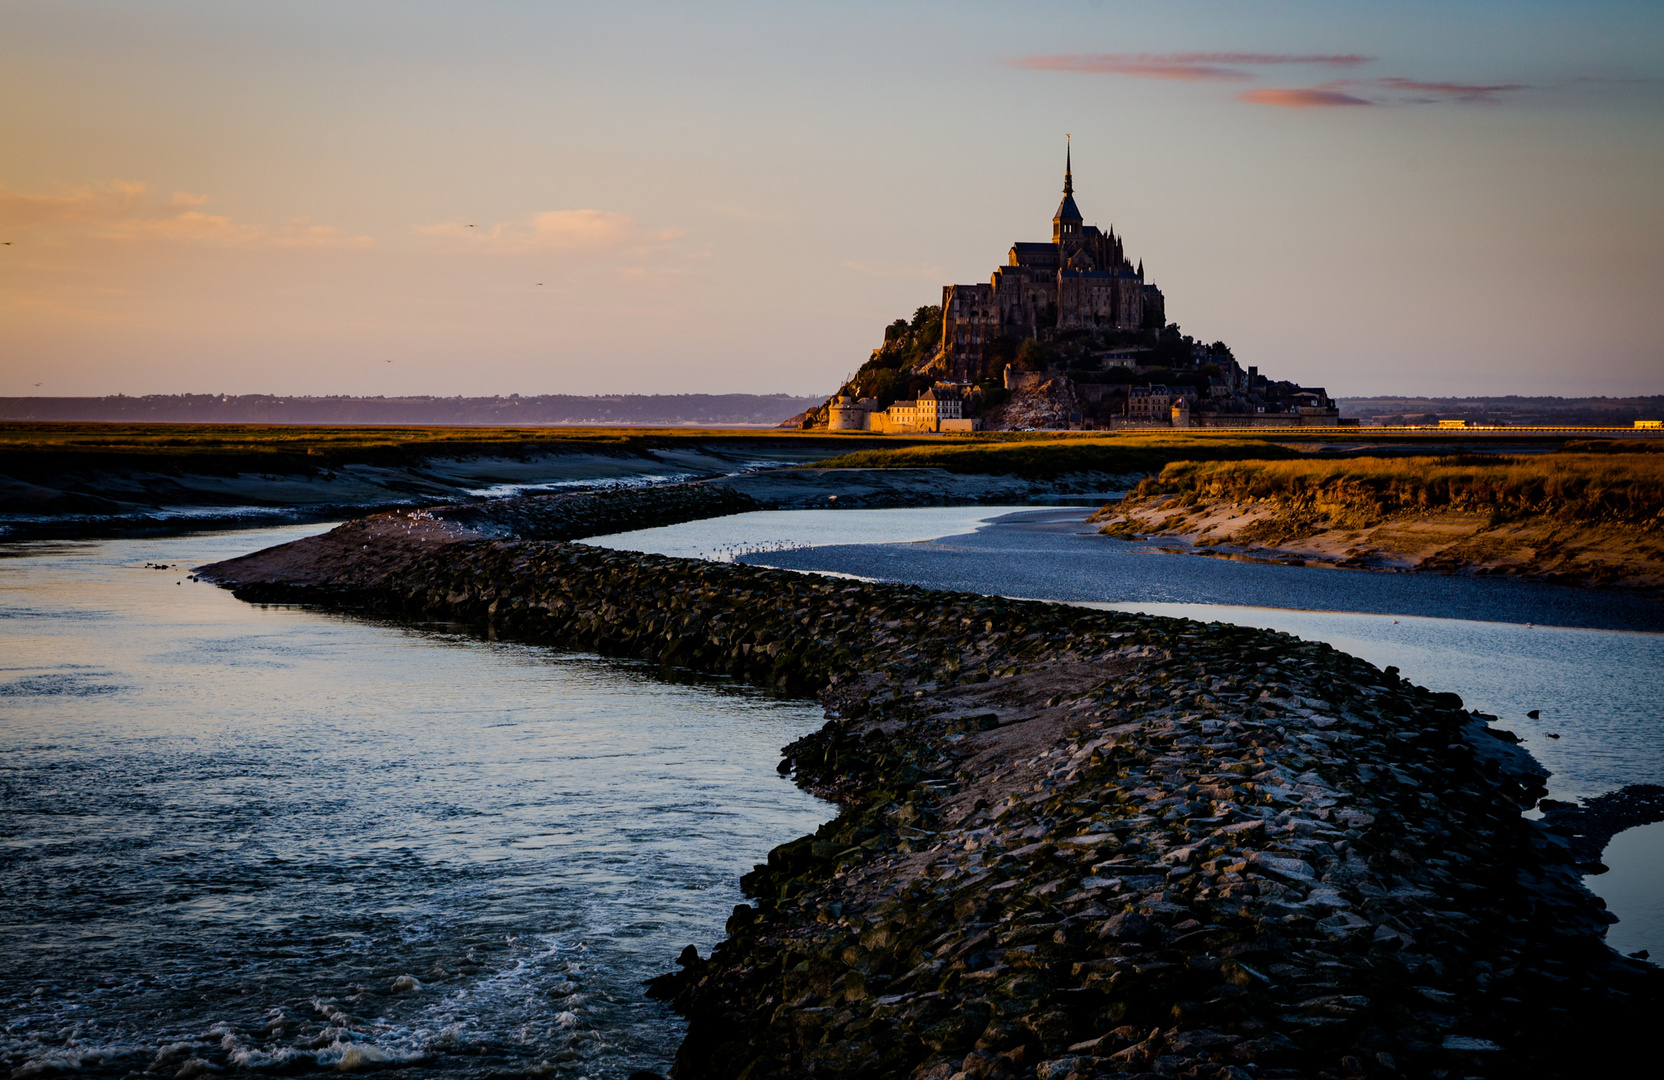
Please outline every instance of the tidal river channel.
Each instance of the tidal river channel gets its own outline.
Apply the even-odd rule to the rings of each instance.
[[[831,811],[775,773],[780,747],[823,722],[818,708],[714,680],[671,683],[644,666],[477,638],[452,627],[391,624],[295,608],[258,608],[189,578],[187,568],[327,529],[314,525],[166,539],[26,543],[0,548],[0,1068],[13,1075],[204,1076],[219,1070],[302,1074],[389,1067],[411,1077],[543,1076],[613,1078],[667,1065],[683,1025],[640,988],[690,942],[706,953],[739,896],[736,879],[774,845],[814,829]],[[1657,607],[1600,594],[1486,582],[1259,565],[1159,553],[1093,535],[1080,510],[939,508],[752,513],[591,541],[611,546],[1262,626],[1323,640],[1498,716],[1553,773],[1550,794],[1566,799],[1664,778],[1658,703],[1664,647]],[[1664,824],[1620,833],[1604,856],[1612,872],[1587,881],[1622,919],[1608,935],[1614,947],[1664,955]]]
[[[638,665],[478,639],[450,628],[389,625],[293,608],[257,608],[189,578],[185,569],[329,528],[317,525],[168,539],[25,543],[0,549],[0,1064],[7,1075],[196,1076],[223,1069],[306,1074],[398,1065],[400,1076],[614,1076],[667,1067],[684,1025],[640,990],[690,942],[707,953],[740,895],[736,880],[775,845],[815,829],[830,810],[775,773],[781,746],[823,722],[819,708],[716,682],[673,685]]]
[[[1331,644],[1431,689],[1459,693],[1468,707],[1496,715],[1550,771],[1550,797],[1574,800],[1638,782],[1664,785],[1664,605],[1621,595],[1508,581],[1296,567],[1166,553],[1097,535],[1081,509],[987,508],[756,512],[592,540],[606,546],[676,555],[728,558],[792,569],[1264,627]],[[1608,942],[1626,954],[1646,948],[1655,960],[1664,956],[1664,823],[1629,830],[1615,837],[1603,858],[1611,871],[1585,880],[1620,919],[1608,932]]]

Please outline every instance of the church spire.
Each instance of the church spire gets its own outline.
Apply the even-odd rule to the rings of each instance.
[[[1077,243],[1081,240],[1083,219],[1072,197],[1072,156],[1066,148],[1066,166],[1063,198],[1053,219],[1053,243]]]
[[[1072,141],[1069,135],[1066,133],[1066,163],[1065,180],[1063,192],[1066,196],[1072,194]]]

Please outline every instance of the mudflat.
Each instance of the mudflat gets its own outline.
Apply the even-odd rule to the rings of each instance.
[[[255,521],[311,520],[477,497],[477,493],[510,494],[523,487],[642,482],[729,474],[763,464],[786,465],[811,462],[875,440],[871,436],[695,429],[351,427],[263,425],[94,424],[0,423],[0,536],[13,540],[39,536],[83,536],[230,527]]]

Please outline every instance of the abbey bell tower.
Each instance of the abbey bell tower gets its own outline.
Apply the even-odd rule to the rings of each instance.
[[[1072,176],[1072,146],[1066,143],[1066,166],[1062,200],[1053,219],[1053,243],[1074,245],[1082,239],[1083,218],[1072,196],[1073,191]]]
[[[944,371],[953,381],[968,382],[998,374],[988,365],[1003,363],[989,348],[1004,339],[1004,350],[1017,341],[1074,332],[1101,335],[1159,329],[1166,324],[1163,293],[1126,259],[1121,241],[1114,232],[1085,224],[1073,196],[1072,147],[1067,147],[1063,196],[1054,216],[1051,243],[1014,242],[1005,265],[996,268],[986,283],[943,286],[941,356]],[[1103,338],[1102,348],[1125,345],[1124,340]]]

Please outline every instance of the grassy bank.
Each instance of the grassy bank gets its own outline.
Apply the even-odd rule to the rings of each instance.
[[[1033,479],[1048,479],[1069,473],[1096,472],[1115,474],[1154,473],[1173,462],[1190,460],[1225,461],[1295,458],[1300,452],[1267,439],[1171,435],[1133,436],[993,436],[961,441],[862,449],[816,463],[816,467],[849,468],[938,468],[961,474],[1015,475]]]
[[[1320,452],[1327,458],[1345,460],[1357,456],[1401,457],[1443,453],[1521,451],[1539,453],[1577,447],[1589,453],[1608,453],[1613,447],[1659,445],[1587,440],[1571,445],[1564,436],[1538,435],[1500,436],[1463,434],[1458,432],[1380,433],[1347,429],[1269,430],[1254,433],[1205,431],[1107,434],[1076,433],[992,432],[956,439],[934,437],[899,446],[890,436],[881,444],[866,446],[814,464],[818,467],[869,468],[940,468],[951,472],[1047,479],[1074,472],[1155,473],[1176,462],[1310,461]]]
[[[1664,453],[1626,452],[1621,444],[1606,452],[1497,457],[1373,457],[1263,461],[1188,460],[1171,463],[1135,490],[1133,501],[1160,495],[1177,495],[1180,506],[1221,499],[1237,502],[1272,501],[1323,513],[1333,524],[1366,525],[1403,512],[1453,511],[1491,515],[1502,521],[1538,515],[1583,522],[1664,522]]]
[[[527,427],[521,428],[449,427],[350,427],[271,425],[55,423],[0,423],[0,458],[8,466],[96,467],[132,463],[147,467],[170,466],[193,469],[242,468],[306,472],[321,466],[359,463],[402,464],[438,456],[519,455],[533,453],[640,453],[652,450],[705,445],[755,445],[759,451],[824,447],[828,451],[853,441],[864,443],[882,437],[846,436],[766,430],[662,428]]]
[[[1493,445],[1497,440],[1456,434],[1388,435],[1330,430],[1213,434],[1203,432],[1134,434],[991,432],[965,436],[906,436],[718,428],[345,426],[0,422],[0,461],[11,474],[70,468],[175,468],[196,471],[262,471],[300,473],[343,464],[409,464],[430,458],[561,453],[641,454],[658,449],[743,448],[803,461],[824,454],[817,466],[863,468],[940,468],[960,474],[1014,475],[1043,480],[1072,472],[1155,473],[1170,463],[1297,459],[1333,444],[1338,449],[1367,437],[1369,452],[1393,455],[1427,449],[1456,450]],[[1528,448],[1562,446],[1566,440],[1549,435],[1509,439]],[[1596,440],[1574,445],[1593,454],[1618,445]]]

